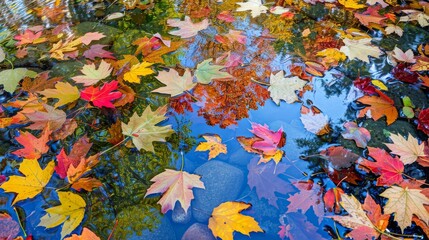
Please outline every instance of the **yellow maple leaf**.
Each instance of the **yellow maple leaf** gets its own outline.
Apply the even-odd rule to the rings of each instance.
[[[82,43],[81,38],[79,38],[72,41],[62,43],[64,42],[61,40],[53,45],[52,49],[48,52],[51,54],[50,57],[59,60],[64,60],[64,53],[68,52],[72,52],[76,50],[77,50],[77,46]]]
[[[150,62],[155,63],[159,63],[163,64],[165,63],[162,57],[162,56],[166,54],[177,50],[177,49],[184,43],[180,41],[178,42],[171,42],[170,47],[164,46],[159,49],[155,50],[148,54],[149,55],[144,56],[144,60]]]
[[[129,72],[125,73],[124,78],[126,81],[134,83],[140,83],[140,81],[141,81],[139,76],[145,76],[154,73],[154,71],[148,67],[154,64],[145,61],[144,62],[137,64],[133,65],[130,70]]]
[[[362,4],[358,4],[359,0],[339,0],[338,2],[346,7],[346,8],[359,9],[366,7],[366,5]]]
[[[80,95],[80,93],[77,87],[70,84],[66,82],[59,82],[55,85],[55,89],[47,89],[37,92],[47,97],[48,98],[58,98],[59,101],[54,105],[55,108],[73,102],[78,99],[79,99]]]
[[[328,48],[321,51],[317,52],[316,56],[318,57],[322,57],[323,59],[323,64],[327,65],[328,66],[334,66],[338,65],[338,63],[346,60],[346,55],[338,49],[336,48]]]
[[[211,135],[203,135],[203,138],[208,142],[202,142],[197,146],[196,151],[209,151],[209,160],[216,157],[217,156],[221,153],[227,153],[227,149],[225,144],[221,143],[222,139],[217,135],[209,136]]]
[[[226,202],[221,204],[213,210],[211,217],[210,217],[208,226],[211,230],[214,236],[222,239],[223,240],[233,240],[233,232],[236,231],[249,236],[249,232],[263,232],[258,223],[253,217],[247,216],[240,214],[240,212],[251,207],[251,204],[247,204],[242,202]]]
[[[84,217],[86,204],[83,198],[75,193],[69,192],[57,192],[58,196],[61,204],[50,208],[46,209],[47,214],[42,217],[38,226],[42,226],[46,228],[53,228],[63,224],[61,232],[61,239],[62,239],[69,234],[79,226]]]
[[[25,176],[11,176],[7,182],[3,183],[0,187],[6,192],[13,192],[18,194],[12,203],[12,205],[19,201],[34,197],[40,193],[49,181],[53,173],[55,165],[54,161],[49,162],[47,166],[42,170],[37,160],[33,159],[24,159],[19,168],[19,172]]]

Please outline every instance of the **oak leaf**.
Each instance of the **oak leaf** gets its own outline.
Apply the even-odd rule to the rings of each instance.
[[[202,21],[194,24],[191,20],[189,16],[185,16],[184,22],[179,19],[168,19],[167,21],[167,25],[171,27],[175,27],[179,28],[178,30],[174,30],[169,32],[169,34],[177,36],[179,36],[182,38],[189,38],[197,35],[199,31],[206,29],[210,24],[207,18]]]
[[[84,65],[81,71],[84,75],[80,75],[71,78],[77,83],[81,83],[85,86],[89,86],[95,84],[101,80],[106,78],[109,77],[112,70],[111,65],[103,60],[102,60],[97,69],[94,63]]]
[[[139,76],[145,76],[154,73],[154,71],[150,68],[149,67],[154,64],[152,63],[147,62],[143,62],[138,64],[132,65],[131,69],[126,73],[124,75],[124,80],[129,82],[136,83],[140,83],[141,80]]]
[[[388,143],[384,144],[390,149],[392,153],[399,156],[401,161],[405,164],[410,164],[414,162],[420,157],[426,157],[426,155],[424,151],[425,148],[424,143],[419,144],[417,139],[413,137],[409,132],[408,137],[408,139],[406,139],[402,136],[398,134],[397,135],[392,133],[391,135],[390,133],[390,138],[393,142],[393,144]]]
[[[37,92],[47,97],[48,98],[57,98],[58,100],[59,101],[54,104],[55,109],[56,108],[75,101],[80,98],[80,94],[78,88],[66,82],[59,82],[55,85],[55,89],[47,89]]]
[[[209,160],[216,157],[217,156],[222,153],[226,154],[227,150],[226,145],[221,142],[223,140],[218,136],[220,135],[203,135],[202,137],[207,141],[205,142],[201,142],[194,151],[209,151]]]
[[[126,136],[130,136],[136,148],[139,150],[143,149],[147,151],[155,152],[152,143],[153,141],[166,142],[165,138],[170,136],[175,131],[171,129],[171,125],[163,126],[155,126],[166,119],[165,115],[167,110],[166,106],[161,107],[154,111],[150,110],[152,109],[148,105],[140,117],[136,112],[135,112],[129,120],[128,124],[122,123],[122,133]]]
[[[46,169],[41,168],[37,160],[33,159],[24,159],[19,168],[19,172],[25,176],[10,176],[8,180],[0,185],[0,188],[7,192],[11,192],[18,193],[12,203],[12,205],[19,201],[34,197],[42,191],[49,181],[53,173],[55,164],[54,161],[49,162],[45,168]]]
[[[42,156],[41,155],[45,153],[49,150],[49,146],[47,144],[51,132],[48,129],[44,130],[39,138],[36,138],[34,135],[29,132],[21,132],[19,136],[14,139],[19,143],[25,147],[23,149],[19,149],[11,153],[21,157],[22,157],[30,159],[38,159]]]
[[[210,217],[208,226],[211,231],[215,237],[219,237],[223,240],[233,240],[233,232],[237,231],[245,235],[250,235],[250,232],[263,232],[257,221],[252,217],[240,214],[240,212],[251,207],[251,204],[240,202],[225,202],[214,208],[211,217]]]
[[[157,77],[156,75],[156,78],[161,82],[166,85],[166,86],[158,88],[152,91],[153,92],[168,94],[172,96],[173,97],[181,94],[184,92],[191,90],[197,83],[193,83],[193,78],[190,71],[187,68],[184,73],[183,76],[179,76],[178,72],[174,69],[170,69],[167,73],[167,71],[160,71]]]
[[[122,94],[118,91],[114,91],[118,89],[118,81],[112,81],[108,83],[106,83],[100,88],[91,86],[86,88],[80,93],[80,97],[85,100],[93,103],[96,107],[100,108],[104,107],[109,108],[115,108],[111,101],[121,98]]]
[[[163,214],[170,210],[174,208],[176,202],[179,201],[186,214],[190,206],[191,200],[195,198],[191,189],[195,187],[204,189],[204,183],[200,180],[201,176],[187,173],[188,172],[166,169],[165,171],[157,175],[150,180],[154,182],[146,192],[145,197],[152,194],[159,193],[163,193],[163,197],[157,202],[162,206],[161,211]]]
[[[284,71],[279,71],[278,73],[274,74],[271,73],[270,78],[270,85],[268,89],[270,91],[270,95],[273,101],[278,105],[280,104],[280,100],[284,100],[287,103],[291,103],[295,102],[299,100],[297,94],[296,96],[296,91],[302,91],[303,87],[308,83],[296,76],[292,77],[284,77]]]
[[[411,220],[414,214],[422,221],[424,221],[428,226],[429,222],[429,214],[424,205],[429,205],[429,199],[425,195],[420,192],[423,190],[417,189],[411,189],[407,187],[392,186],[379,195],[389,199],[386,204],[384,208],[384,214],[390,214],[394,213],[394,219],[398,224],[402,231],[403,232],[406,227],[411,226]]]
[[[365,62],[369,63],[369,59],[368,56],[371,56],[377,58],[383,53],[378,47],[371,45],[371,38],[354,39],[344,38],[343,41],[345,45],[340,48],[340,51],[344,53],[350,60],[352,60],[356,58]]]
[[[198,82],[205,84],[209,84],[213,79],[232,78],[232,77],[229,73],[225,72],[223,72],[219,71],[225,67],[223,66],[211,64],[209,63],[213,60],[209,59],[207,59],[197,65],[197,69],[195,70],[194,74]]]
[[[373,162],[366,159],[360,163],[360,165],[371,170],[374,174],[381,175],[377,180],[377,186],[383,186],[387,185],[388,186],[401,183],[403,180],[402,174],[404,170],[404,165],[397,157],[393,158],[389,153],[382,149],[370,147],[368,147],[369,155],[377,161]]]
[[[57,191],[58,196],[60,205],[49,208],[45,210],[46,214],[41,218],[38,226],[42,226],[46,228],[53,228],[63,224],[61,232],[61,240],[68,235],[78,227],[82,221],[84,217],[86,204],[83,198],[75,193],[69,192],[61,192]]]
[[[385,115],[386,117],[387,126],[391,124],[398,118],[398,112],[394,104],[394,101],[387,96],[383,94],[380,97],[376,96],[364,96],[356,100],[366,105],[370,105],[359,111],[358,117],[362,117],[366,115],[369,116],[376,121]]]

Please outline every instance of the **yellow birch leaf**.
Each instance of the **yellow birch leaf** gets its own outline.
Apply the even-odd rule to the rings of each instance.
[[[61,239],[62,239],[69,234],[79,226],[82,221],[84,217],[86,204],[83,198],[75,193],[69,192],[57,192],[58,196],[61,204],[47,209],[46,210],[47,213],[41,218],[38,226],[42,226],[46,228],[53,228],[63,224],[61,232]]]
[[[126,81],[134,83],[140,83],[140,81],[141,81],[139,76],[145,76],[154,73],[154,71],[148,67],[154,64],[145,61],[144,62],[137,64],[133,65],[130,70],[129,72],[125,73],[124,78]]]
[[[58,102],[53,106],[56,108],[63,105],[73,102],[78,99],[79,99],[80,95],[80,93],[77,87],[70,84],[66,82],[59,82],[55,85],[55,89],[47,89],[37,92],[47,97],[48,98],[58,98]]]
[[[37,160],[35,159],[24,159],[19,168],[19,172],[25,176],[13,176],[9,177],[9,180],[2,184],[0,187],[2,189],[6,192],[11,192],[18,193],[12,204],[13,205],[17,202],[28,198],[32,198],[39,194],[44,188],[49,181],[53,173],[55,164],[54,161],[49,162],[47,166],[42,170]]]
[[[247,216],[240,214],[240,212],[251,207],[251,204],[247,204],[242,202],[226,202],[221,204],[213,210],[211,217],[210,217],[208,226],[211,230],[214,236],[222,239],[223,240],[233,240],[233,232],[237,231],[245,235],[250,235],[249,232],[263,232],[258,223],[253,217]]]
[[[209,160],[216,157],[217,156],[221,153],[227,153],[227,149],[225,144],[221,143],[222,139],[217,135],[209,136],[211,135],[203,135],[203,138],[208,142],[202,142],[197,146],[196,151],[209,151]]]

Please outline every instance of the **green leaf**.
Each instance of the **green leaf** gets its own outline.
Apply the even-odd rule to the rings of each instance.
[[[404,115],[408,118],[410,118],[408,119],[414,118],[415,115],[413,109],[410,107],[404,106],[402,110]]]
[[[406,96],[402,98],[403,103],[405,107],[415,108],[413,107],[415,107],[414,104],[413,104],[411,99],[407,96]]]
[[[25,77],[34,77],[38,74],[36,72],[29,70],[26,68],[16,68],[14,69],[10,69],[0,72],[0,84],[3,84],[5,90],[11,93],[13,93],[16,89],[19,82],[21,80]]]
[[[228,78],[232,78],[232,77],[229,73],[219,71],[225,66],[214,65],[210,64],[211,60],[212,59],[207,59],[197,65],[197,69],[195,71],[195,75],[197,79],[197,81],[203,84],[209,84],[213,79]]]

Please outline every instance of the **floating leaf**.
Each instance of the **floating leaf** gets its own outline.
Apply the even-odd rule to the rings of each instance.
[[[41,155],[45,153],[49,150],[49,146],[47,144],[51,131],[47,130],[44,130],[39,138],[37,138],[32,134],[29,132],[21,132],[19,136],[14,139],[19,143],[25,147],[23,149],[19,149],[13,152],[12,153],[20,157],[22,157],[30,159],[38,159],[42,156]]]
[[[209,160],[216,157],[217,156],[222,153],[226,154],[227,150],[226,145],[221,142],[223,140],[217,135],[212,135],[214,136],[208,135],[203,135],[202,137],[208,142],[201,142],[194,151],[209,151]]]
[[[391,135],[390,133],[390,138],[393,142],[393,144],[390,144],[386,143],[385,145],[390,149],[392,153],[399,156],[401,161],[405,164],[410,164],[414,162],[420,157],[426,157],[426,155],[424,151],[425,145],[424,147],[424,143],[419,144],[417,139],[413,137],[409,132],[408,136],[408,139],[406,139],[401,135],[392,133]]]
[[[96,67],[94,63],[88,65],[84,65],[81,71],[84,75],[80,75],[71,78],[77,83],[81,83],[85,86],[90,86],[95,84],[101,80],[106,78],[109,77],[112,70],[111,65],[103,60],[102,60],[97,70]]]
[[[80,94],[78,88],[66,82],[59,82],[55,85],[55,89],[46,89],[42,91],[38,92],[39,93],[47,97],[48,98],[58,98],[58,102],[55,103],[54,107],[58,107],[75,101],[80,98]]]
[[[106,83],[101,86],[101,88],[91,86],[86,88],[80,93],[80,97],[83,99],[93,103],[96,107],[100,108],[104,107],[109,108],[115,108],[111,101],[121,98],[122,95],[123,94],[117,91],[114,91],[118,89],[118,81],[111,81],[110,83]]]
[[[280,100],[284,100],[288,103],[292,103],[299,100],[296,94],[296,91],[301,91],[308,81],[305,81],[296,76],[288,78],[284,77],[284,71],[279,71],[278,73],[274,74],[271,73],[270,78],[270,87],[267,89],[270,91],[270,95],[274,102],[278,105],[280,104]]]
[[[348,122],[343,125],[345,129],[345,131],[341,133],[344,138],[345,139],[349,139],[354,140],[357,146],[361,148],[366,148],[367,144],[367,143],[371,138],[370,132],[365,128],[361,127],[357,127],[359,126],[354,122]]]
[[[232,78],[232,77],[229,73],[220,71],[224,66],[215,65],[209,63],[213,60],[207,59],[197,65],[197,69],[195,70],[194,74],[197,79],[198,82],[205,84],[209,84],[213,79]]]
[[[0,72],[0,84],[2,84],[5,91],[12,93],[15,91],[20,80],[21,80],[25,77],[34,77],[38,74],[36,72],[28,70],[27,68],[13,68],[15,69],[10,69],[4,70]]]
[[[360,110],[358,117],[362,117],[366,114],[367,115],[375,120],[377,120],[386,115],[386,121],[388,125],[392,124],[397,119],[398,115],[398,111],[394,105],[394,101],[385,95],[384,94],[380,97],[376,96],[364,96],[358,99],[357,101],[370,106],[364,108],[364,109]]]
[[[140,81],[141,81],[139,76],[145,76],[151,74],[152,74],[155,72],[150,68],[149,67],[154,64],[153,63],[145,62],[141,62],[143,63],[136,64],[131,67],[130,71],[124,74],[124,80],[134,83],[140,83]]]
[[[199,31],[206,29],[209,25],[209,23],[208,19],[204,19],[203,21],[194,24],[189,17],[190,16],[185,16],[184,22],[178,19],[168,19],[167,21],[167,25],[171,27],[177,27],[180,29],[171,31],[170,30],[169,34],[179,36],[182,38],[189,38],[197,35]]]
[[[345,45],[340,48],[340,51],[344,53],[350,60],[352,60],[356,58],[365,62],[369,63],[369,59],[368,56],[371,56],[377,58],[383,53],[378,47],[371,45],[371,38],[367,38],[359,39],[358,40],[345,38],[343,41]]]
[[[179,76],[178,72],[174,69],[170,69],[167,73],[167,71],[160,71],[157,77],[156,78],[161,82],[166,85],[166,86],[158,88],[152,91],[153,92],[168,94],[172,96],[173,97],[181,94],[186,91],[190,90],[197,84],[193,82],[193,78],[190,71],[185,69],[185,73],[182,75],[184,76]]]
[[[246,11],[251,11],[251,14],[252,18],[259,16],[263,13],[266,13],[268,9],[268,7],[264,6],[261,1],[262,0],[249,0],[246,2],[237,2],[236,4],[240,5],[240,7],[236,9],[237,12]]]

